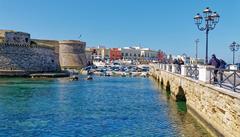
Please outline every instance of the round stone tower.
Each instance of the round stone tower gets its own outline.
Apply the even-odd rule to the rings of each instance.
[[[86,63],[86,58],[85,51],[86,43],[84,42],[79,41],[75,40],[64,40],[59,42],[59,54],[60,64],[62,69],[80,69],[86,66],[87,62]]]

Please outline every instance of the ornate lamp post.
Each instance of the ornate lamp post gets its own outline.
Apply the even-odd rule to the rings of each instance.
[[[235,63],[235,51],[238,51],[240,46],[239,43],[238,45],[235,41],[229,46],[230,49],[233,53],[233,66]]]
[[[209,63],[208,62],[208,35],[209,31],[214,29],[216,25],[219,21],[220,16],[216,12],[212,12],[208,6],[203,12],[204,13],[205,25],[206,26],[202,27],[200,26],[202,22],[203,18],[199,13],[194,17],[195,23],[200,31],[206,31],[206,49],[205,64]]]

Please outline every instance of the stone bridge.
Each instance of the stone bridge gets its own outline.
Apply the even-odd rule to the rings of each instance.
[[[198,77],[197,79],[186,76],[186,69],[184,65],[182,67],[181,72],[177,73],[175,65],[171,64],[150,64],[150,75],[156,79],[162,86],[166,91],[170,92],[171,96],[177,101],[186,101],[188,112],[194,116],[212,135],[217,136],[236,137],[240,137],[240,93],[234,92],[231,90],[222,88],[208,83],[210,77],[209,75],[210,73],[207,68],[209,66],[199,66]]]

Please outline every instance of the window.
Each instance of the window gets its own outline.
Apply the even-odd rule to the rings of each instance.
[[[27,38],[25,38],[25,42],[28,43],[29,41],[29,39]]]

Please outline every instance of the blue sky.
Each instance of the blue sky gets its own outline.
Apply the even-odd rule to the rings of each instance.
[[[86,41],[88,46],[92,46],[103,45],[107,47],[121,47],[141,44],[139,45],[155,49],[161,49],[167,53],[176,54],[181,54],[185,53],[191,56],[195,56],[195,46],[194,39],[200,38],[199,49],[199,56],[204,58],[205,54],[205,33],[199,31],[194,23],[193,18],[197,12],[200,12],[208,6],[213,10],[218,12],[221,16],[220,21],[214,30],[209,33],[209,55],[214,52],[220,58],[222,58],[229,62],[232,62],[232,54],[228,46],[234,41],[240,43],[240,0],[0,0],[0,29],[9,29],[27,32],[31,33],[31,38],[54,39],[60,40],[65,39],[77,39],[80,34],[82,35],[81,40]],[[239,50],[236,55],[236,61],[240,62]]]

